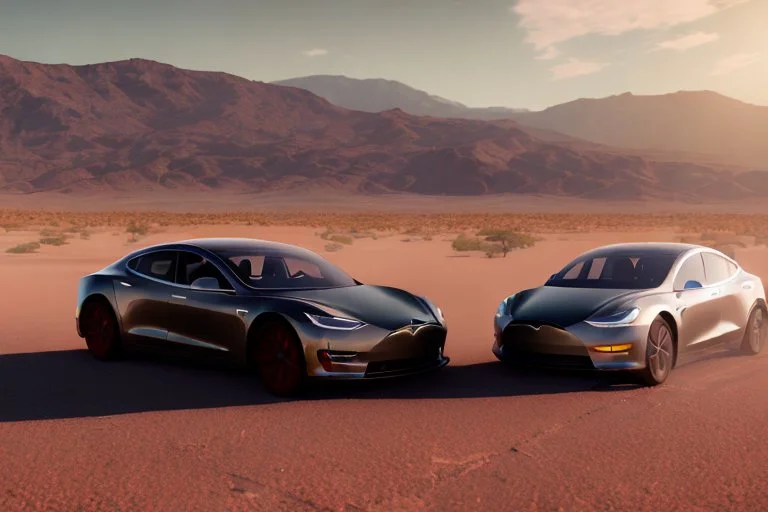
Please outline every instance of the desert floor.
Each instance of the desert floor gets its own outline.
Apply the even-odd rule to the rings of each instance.
[[[74,236],[61,246],[44,245],[34,254],[6,254],[5,249],[36,239],[37,231],[11,230],[0,237],[0,510],[151,510],[155,511],[292,510],[768,510],[766,426],[768,422],[768,357],[720,356],[676,368],[665,385],[654,389],[627,386],[599,376],[508,371],[491,355],[492,317],[498,302],[511,292],[541,284],[547,276],[584,250],[612,242],[676,239],[673,230],[634,232],[546,233],[534,247],[515,251],[504,258],[453,252],[450,233],[433,235],[430,240],[393,233],[358,240],[330,253],[318,228],[239,226],[166,227],[130,243],[123,228],[93,229],[87,240]],[[428,297],[442,307],[450,327],[446,351],[452,362],[441,371],[395,381],[318,386],[301,400],[281,401],[265,394],[251,375],[217,368],[150,359],[103,363],[91,359],[74,327],[77,280],[136,248],[164,241],[205,236],[246,236],[294,243],[316,250],[363,282],[402,287]],[[736,249],[737,258],[748,271],[768,278],[768,248],[747,246]]]

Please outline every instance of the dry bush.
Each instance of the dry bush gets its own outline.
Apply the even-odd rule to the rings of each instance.
[[[478,236],[484,237],[486,242],[490,242],[494,244],[494,249],[492,252],[501,252],[505,258],[509,251],[513,249],[525,248],[533,246],[536,242],[536,238],[530,235],[509,230],[499,229],[493,229],[488,228],[478,231]],[[498,251],[495,250],[495,245],[498,245]]]
[[[63,235],[58,234],[58,235],[43,237],[39,239],[39,243],[43,245],[59,246],[67,244],[67,237]]]
[[[483,228],[477,234],[477,236],[471,237],[463,233],[459,234],[452,242],[452,248],[456,251],[483,251],[488,258],[501,254],[504,258],[513,249],[525,248],[533,246],[536,242],[536,238],[530,235],[509,230],[488,228]]]
[[[131,235],[130,242],[134,242],[137,241],[139,236],[143,236],[147,234],[149,230],[149,226],[147,223],[139,222],[131,220],[128,224],[125,231]]]
[[[340,250],[343,249],[343,245],[339,243],[329,243],[324,246],[325,251],[330,252],[335,252]]]
[[[357,229],[353,227],[354,228],[350,228],[348,234],[356,239],[369,238],[376,240],[379,236],[374,232],[362,230],[362,231]]]
[[[334,226],[338,233],[362,233],[407,232],[432,234],[476,231],[486,226],[523,233],[546,233],[616,231],[643,231],[678,228],[682,233],[725,232],[740,236],[746,235],[768,240],[768,214],[713,214],[693,213],[645,214],[509,213],[484,214],[474,213],[436,213],[428,214],[369,212],[334,213],[322,212],[246,212],[190,213],[152,211],[134,212],[57,212],[53,211],[0,209],[0,225],[8,230],[23,227],[66,226],[115,228],[124,229],[131,224],[149,226],[157,223],[157,219],[163,219],[161,224],[167,226],[228,225],[283,226],[300,226],[314,228]]]
[[[333,242],[338,243],[346,245],[350,245],[352,244],[354,240],[351,236],[345,235],[332,235],[327,239]]]
[[[355,239],[351,236],[346,234],[335,234],[330,228],[326,228],[326,230],[320,234],[321,238],[332,242],[347,245],[351,245]]]
[[[30,243],[25,243],[6,249],[6,253],[17,254],[22,254],[35,253],[40,248],[40,244],[37,242],[28,242]]]
[[[54,229],[48,228],[44,228],[39,231],[39,235],[42,237],[48,237],[57,236],[61,233],[59,231]]]
[[[470,237],[463,233],[460,233],[452,243],[452,248],[456,251],[462,252],[471,251],[482,251],[485,249],[483,240],[477,237]]]

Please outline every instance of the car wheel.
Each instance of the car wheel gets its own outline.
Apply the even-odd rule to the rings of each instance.
[[[121,354],[121,342],[118,323],[112,308],[103,300],[96,299],[85,303],[81,316],[81,328],[88,350],[98,360],[110,360],[115,359]]]
[[[271,393],[278,396],[292,396],[298,394],[303,388],[307,379],[306,365],[303,352],[303,347],[294,330],[284,321],[274,319],[268,321],[259,328],[250,355],[263,386]]]
[[[668,323],[662,317],[657,317],[650,326],[646,347],[646,354],[645,359],[646,367],[642,370],[641,375],[642,380],[649,386],[655,386],[664,382],[667,378],[672,369],[674,361],[674,353],[675,349],[672,331]]]
[[[759,354],[766,341],[767,332],[766,331],[766,312],[760,307],[756,307],[750,315],[747,326],[741,346],[741,351],[747,354],[754,355]]]

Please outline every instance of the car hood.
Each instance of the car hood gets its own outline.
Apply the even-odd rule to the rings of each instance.
[[[537,288],[523,291],[516,294],[512,303],[511,314],[513,321],[550,323],[565,327],[583,321],[613,301],[622,301],[642,294],[646,290],[605,289],[575,288],[548,286],[544,286]]]
[[[420,322],[437,322],[429,308],[415,296],[407,291],[390,287],[371,285],[357,285],[353,286],[327,289],[303,290],[293,290],[287,291],[282,295],[311,302],[320,307],[332,308],[348,316],[379,327],[392,330],[408,325],[413,320]]]

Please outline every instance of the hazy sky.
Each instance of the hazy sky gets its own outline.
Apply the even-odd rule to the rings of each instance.
[[[15,58],[48,63],[81,64],[141,57],[193,69],[224,71],[255,80],[268,81],[313,74],[340,74],[361,78],[381,77],[395,80],[473,106],[502,106],[540,108],[581,97],[600,97],[628,91],[638,94],[655,94],[683,90],[712,89],[749,102],[768,105],[768,0],[0,0],[0,52]]]

